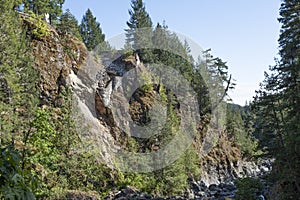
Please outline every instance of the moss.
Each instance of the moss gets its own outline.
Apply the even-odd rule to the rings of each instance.
[[[43,19],[43,15],[39,15],[35,14],[32,12],[31,13],[30,11],[29,16],[27,19],[31,26],[31,32],[35,38],[40,39],[44,38],[45,37],[50,35],[51,31],[48,25]]]

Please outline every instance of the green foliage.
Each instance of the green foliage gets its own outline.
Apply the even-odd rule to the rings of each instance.
[[[199,161],[194,149],[191,147],[185,152],[180,156],[180,158],[170,165],[163,169],[148,173],[134,173],[122,172],[118,171],[116,178],[116,183],[119,189],[129,186],[133,187],[141,191],[154,194],[159,196],[163,196],[182,195],[188,186],[188,178],[199,177],[199,167],[197,163]]]
[[[38,39],[41,39],[49,35],[51,31],[50,30],[47,23],[43,20],[43,16],[41,15],[36,14],[32,12],[29,12],[30,16],[28,19],[30,23],[31,27],[31,29],[30,29],[34,37]]]
[[[125,55],[133,55],[134,53],[134,51],[129,43],[125,43],[124,47],[123,48],[122,53]]]
[[[86,46],[89,51],[93,50],[96,46],[104,42],[105,40],[105,36],[102,32],[100,25],[100,23],[98,23],[96,19],[93,15],[90,9],[88,9],[83,17],[80,27],[80,32],[82,39]]]
[[[231,76],[231,75],[228,74],[228,67],[226,63],[221,59],[212,55],[211,54],[211,49],[210,49],[203,51],[203,55],[204,59],[197,62],[198,65],[197,68],[201,75],[202,76],[204,77],[205,83],[208,88],[210,105],[211,108],[207,108],[210,109],[215,109],[222,101],[227,100],[225,101],[230,101],[230,99],[228,99],[228,94],[229,90],[234,89],[235,85],[234,81]]]
[[[183,157],[184,160],[183,161],[185,168],[185,172],[189,178],[194,179],[198,179],[196,178],[200,177],[200,170],[199,163],[200,159],[196,149],[192,144],[188,149],[184,152]]]
[[[236,185],[238,190],[236,194],[236,199],[239,200],[246,200],[244,199],[251,200],[258,200],[261,198],[258,198],[258,194],[260,194],[263,188],[263,184],[261,183],[259,179],[252,178],[248,177],[250,178],[244,178],[238,179],[235,183]]]
[[[23,3],[25,13],[30,11],[37,15],[43,15],[47,13],[50,14],[50,22],[54,22],[61,16],[62,12],[62,5],[64,4],[65,0],[24,0]]]
[[[130,19],[127,23],[128,28],[130,29],[126,29],[125,28],[127,40],[126,38],[127,43],[132,45],[133,49],[137,50],[143,48],[148,45],[148,44],[151,40],[151,34],[149,34],[152,30],[152,23],[151,19],[149,15],[146,11],[145,6],[142,0],[132,0],[131,2],[131,6],[132,10],[129,10]]]
[[[230,104],[227,105],[226,129],[229,134],[230,138],[234,138],[234,142],[240,149],[243,154],[243,155],[248,157],[253,158],[253,157],[261,154],[261,152],[258,148],[258,143],[257,139],[253,136],[252,127],[246,127],[246,117],[251,114],[249,112],[245,113],[244,109],[241,107]]]
[[[140,83],[138,84],[142,84],[142,88],[141,88],[143,92],[150,92],[151,89],[153,89],[153,85],[151,83],[151,76],[150,74],[146,72],[142,72],[142,73],[139,79]]]
[[[153,174],[154,173],[134,173],[122,172],[118,171],[117,182],[118,187],[121,189],[121,188],[125,188],[126,186],[130,186],[135,188],[141,191],[147,192],[149,193],[153,192],[156,182],[156,180]]]
[[[22,156],[14,147],[10,145],[11,146],[1,147],[0,158],[0,199],[10,199],[12,200],[17,199],[21,199],[28,200],[35,199],[34,190],[38,187],[38,183],[36,179],[26,170],[21,168],[22,160]]]
[[[60,18],[58,25],[57,23],[57,28],[60,32],[65,33],[69,33],[76,37],[80,40],[83,38],[81,38],[80,29],[78,23],[78,22],[74,16],[70,11],[68,8],[65,13],[64,12]]]
[[[257,123],[255,132],[261,140],[261,144],[268,152],[271,156],[275,157],[275,161],[272,174],[274,185],[281,185],[277,195],[282,199],[297,199],[300,192],[300,156],[299,141],[300,129],[299,125],[300,117],[299,111],[300,107],[300,53],[299,29],[300,23],[299,13],[300,11],[300,2],[296,0],[283,0],[280,9],[280,14],[279,21],[282,25],[279,40],[279,50],[280,60],[276,60],[276,66],[270,66],[270,73],[265,73],[265,81],[261,84],[261,88],[257,93],[256,100],[254,103],[256,109]]]
[[[44,165],[49,165],[49,166],[58,161],[58,156],[59,150],[54,148],[54,144],[53,144],[57,137],[57,133],[55,129],[55,125],[54,125],[52,120],[50,111],[39,109],[36,112],[36,114],[35,118],[32,122],[32,126],[35,131],[31,133],[31,135],[28,142],[35,150],[33,151],[35,151],[30,157],[30,162],[34,163],[38,163]]]
[[[153,53],[151,49],[152,45],[152,21],[149,15],[146,10],[143,0],[132,0],[131,3],[131,10],[129,10],[130,19],[127,22],[128,29],[125,29],[126,33],[126,45],[131,46],[134,51],[138,53],[139,53],[140,58],[143,62],[147,63],[148,62],[153,62]]]
[[[35,87],[35,82],[38,74],[32,68],[32,62],[31,51],[23,29],[22,24],[18,15],[12,8],[19,2],[15,1],[1,1],[0,8],[0,19],[2,24],[0,28],[1,41],[0,42],[0,128],[1,142],[0,140],[1,154],[0,164],[1,174],[1,192],[0,197],[7,199],[34,199],[34,191],[37,187],[37,182],[23,165],[23,153],[21,148],[19,152],[10,144],[15,143],[22,143],[24,136],[30,128],[30,120],[35,108],[36,99],[37,95]]]
[[[38,77],[38,73],[32,68],[32,61],[31,50],[25,34],[25,31],[21,20],[16,12],[12,9],[14,5],[14,1],[7,1],[0,5],[0,18],[2,22],[0,29],[0,33],[2,38],[0,42],[0,100],[0,126],[1,140],[2,144],[6,144],[13,140],[21,141],[24,133],[28,131],[29,128],[30,118],[35,109],[38,94],[35,87],[35,83]]]
[[[169,166],[157,172],[156,172],[159,178],[157,180],[157,185],[155,189],[157,194],[161,196],[180,195],[182,195],[185,190],[188,186],[187,181],[188,177],[186,173],[185,172],[185,167],[183,157],[182,155],[181,157]]]

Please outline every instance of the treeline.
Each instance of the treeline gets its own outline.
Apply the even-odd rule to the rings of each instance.
[[[68,33],[73,35],[82,40],[87,46],[88,50],[92,50],[98,45],[105,41],[105,36],[102,31],[100,24],[97,20],[93,15],[89,8],[84,15],[80,24],[68,8],[64,13],[62,9],[65,0],[18,0],[13,2],[13,9],[32,15],[36,18],[40,18],[45,20],[53,26],[58,31],[62,33]]]
[[[270,72],[265,74],[265,80],[261,84],[261,88],[258,92],[253,103],[253,109],[257,117],[256,124],[255,133],[260,140],[262,145],[268,155],[276,158],[270,180],[273,186],[272,195],[273,199],[295,199],[299,198],[300,190],[300,150],[299,146],[300,142],[300,76],[300,41],[299,34],[300,20],[299,16],[300,10],[300,2],[296,0],[284,0],[281,5],[279,21],[281,24],[281,29],[279,39],[279,59],[276,59],[276,64],[269,68]]]
[[[279,58],[275,58],[276,64],[269,67],[269,72],[265,72],[265,79],[260,85],[260,89],[257,91],[253,101],[245,108],[249,111],[252,127],[252,135],[257,138],[261,156],[275,159],[271,173],[267,178],[267,183],[270,187],[269,191],[268,198],[273,199],[285,199],[290,200],[299,198],[300,190],[300,150],[299,146],[300,142],[300,116],[299,112],[300,108],[300,43],[299,34],[300,20],[299,16],[300,10],[300,2],[297,0],[283,0],[279,12],[280,16],[278,20],[281,24],[281,29],[278,42]],[[255,183],[255,179],[251,181],[247,180],[242,182],[244,189],[250,191],[249,185]],[[244,193],[244,195],[249,197],[249,193]]]
[[[191,49],[186,41],[182,42],[177,35],[171,32],[165,23],[158,23],[154,26],[142,0],[132,0],[127,25],[124,52],[131,54],[138,53],[144,64],[155,64],[159,67],[170,66],[178,70],[190,84],[196,94],[201,118],[205,121],[195,139],[195,143],[172,164],[166,168],[149,173],[127,173],[110,169],[98,162],[95,156],[90,152],[77,152],[82,146],[72,115],[72,90],[66,87],[59,95],[63,100],[61,105],[41,105],[40,94],[36,84],[40,78],[37,70],[32,67],[34,60],[30,42],[33,38],[38,40],[48,34],[45,14],[49,12],[51,25],[61,34],[70,34],[83,41],[89,51],[98,48],[106,50],[111,48],[107,42],[99,24],[89,8],[79,23],[69,10],[62,11],[63,0],[0,0],[0,18],[2,23],[0,27],[0,132],[1,136],[0,179],[0,197],[5,199],[62,198],[69,191],[80,191],[105,196],[112,190],[132,186],[143,191],[163,196],[183,193],[188,187],[188,179],[199,179],[200,158],[198,153],[207,121],[214,120],[212,114],[218,105],[229,99],[228,91],[234,88],[233,78],[229,75],[227,64],[221,59],[212,55],[209,50],[203,52],[203,57],[196,60],[191,56]],[[280,39],[280,52],[282,59],[272,68],[273,74],[266,77],[266,81],[258,95],[257,100],[245,108],[237,108],[233,105],[227,105],[226,120],[222,122],[230,140],[239,148],[245,157],[252,158],[261,154],[258,145],[262,147],[264,152],[276,157],[274,170],[283,171],[282,176],[274,176],[274,181],[289,191],[289,196],[294,191],[299,191],[299,149],[297,145],[299,134],[299,115],[297,111],[299,107],[299,44],[294,23],[299,23],[299,19],[292,14],[299,12],[299,2],[286,0],[281,9],[283,29]],[[144,94],[156,91],[167,106],[167,122],[158,136],[142,142],[134,138],[127,139],[126,147],[133,152],[145,151],[149,152],[154,141],[160,146],[170,141],[178,131],[181,116],[178,112],[178,98],[161,83],[158,88],[154,85],[147,85],[141,89]],[[26,13],[39,22],[34,31],[22,21],[17,11]],[[149,79],[146,73],[144,79]],[[291,162],[285,158],[292,158]]]
[[[69,191],[78,191],[89,192],[96,191],[98,195],[104,196],[111,190],[123,188],[127,186],[133,186],[141,190],[163,196],[183,193],[188,186],[188,178],[199,177],[199,158],[196,148],[192,146],[175,162],[166,168],[148,174],[127,173],[110,169],[97,161],[96,157],[89,152],[79,152],[74,149],[81,149],[82,145],[71,114],[72,110],[72,93],[69,87],[59,92],[63,102],[59,107],[53,104],[41,105],[40,98],[40,91],[35,87],[40,78],[38,71],[33,68],[33,51],[30,45],[31,40],[42,40],[44,36],[49,36],[48,26],[45,22],[45,13],[49,13],[51,26],[62,34],[71,34],[84,42],[88,50],[92,50],[104,42],[104,49],[109,47],[105,42],[105,37],[101,30],[100,25],[89,9],[85,14],[80,25],[70,11],[62,12],[63,1],[15,1],[1,0],[1,12],[0,16],[2,21],[1,29],[0,98],[1,163],[0,197],[5,199],[62,198]],[[128,23],[127,40],[124,50],[128,52],[136,52],[140,54],[143,62],[175,66],[191,84],[197,94],[202,117],[208,115],[212,109],[208,90],[201,74],[203,67],[207,68],[209,83],[216,93],[216,102],[226,96],[227,91],[223,92],[223,84],[231,85],[225,62],[218,58],[214,58],[209,51],[205,51],[206,61],[195,62],[190,54],[190,50],[187,43],[182,43],[176,35],[170,32],[165,24],[158,24],[154,29],[151,20],[141,0],[133,0]],[[162,86],[159,91],[162,97],[168,105],[168,119],[161,135],[152,140],[159,139],[160,145],[169,141],[174,135],[180,125],[179,121],[180,117],[176,111],[177,99]],[[23,22],[16,10],[29,14],[34,26]],[[135,139],[131,139],[127,146],[133,151],[139,151],[139,144]],[[147,31],[139,32],[139,28],[143,28]],[[156,48],[150,51],[152,43]]]

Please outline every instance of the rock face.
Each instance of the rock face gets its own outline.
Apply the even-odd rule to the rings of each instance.
[[[218,185],[214,184],[207,186],[204,182],[200,181],[196,182],[190,182],[190,189],[182,196],[173,196],[165,198],[159,197],[138,191],[133,188],[128,187],[119,191],[112,192],[112,193],[105,198],[105,200],[123,200],[127,199],[136,200],[144,200],[148,199],[159,200],[183,200],[187,199],[200,200],[208,200],[206,199],[215,200],[223,200],[235,198],[235,193],[238,189],[232,184],[220,184]]]
[[[97,98],[102,101],[102,102],[98,104],[103,104],[104,107],[109,108],[111,105],[111,98],[112,92],[117,90],[120,87],[122,79],[125,73],[132,69],[137,68],[141,65],[137,64],[138,55],[135,56],[131,55],[122,55],[122,53],[121,52],[117,52],[113,54],[111,54],[105,52],[100,55],[105,60],[101,62],[104,64],[105,68],[99,71],[96,76],[97,78],[98,85],[97,89],[97,93],[100,97],[101,98]],[[103,107],[100,111],[100,115],[102,115],[102,113],[104,111]],[[103,114],[107,114],[108,113],[103,113]]]
[[[232,144],[224,133],[222,133],[218,141],[218,144],[213,148],[211,150],[202,160],[202,165],[201,180],[207,185],[214,184],[227,183],[231,182],[238,177],[239,177],[239,173],[237,167],[238,167],[237,163],[241,160],[241,155],[239,150]]]
[[[115,121],[111,110],[112,98],[112,92],[122,90],[121,84],[124,74],[128,71],[134,69],[136,72],[145,70],[144,65],[140,61],[138,55],[124,55],[120,52],[113,53],[105,52],[102,55],[102,61],[97,60],[94,54],[87,51],[83,43],[68,35],[59,35],[55,30],[51,29],[50,35],[41,40],[33,40],[32,45],[34,49],[35,67],[41,73],[41,79],[38,84],[41,92],[41,104],[51,104],[59,106],[61,101],[60,94],[63,88],[69,85],[72,87],[74,98],[74,109],[77,113],[78,129],[82,141],[88,144],[92,141],[94,145],[86,147],[90,151],[94,151],[99,154],[99,158],[103,162],[110,166],[114,162],[113,153],[118,152],[120,148],[116,143],[116,140],[124,140],[123,133],[117,127],[121,126],[122,121]],[[233,198],[237,188],[231,183],[238,177],[247,176],[259,176],[268,172],[271,167],[269,162],[263,162],[257,165],[250,162],[242,161],[241,156],[237,148],[233,146],[226,136],[221,136],[218,143],[210,153],[203,157],[201,177],[196,180],[190,180],[190,187],[184,196],[180,197],[171,197],[166,199],[220,199]],[[126,99],[114,97],[120,105],[120,112],[132,111],[130,118],[134,119],[140,123],[146,121],[144,110],[148,110],[159,91],[154,90],[147,95],[139,91],[133,94],[134,99],[130,102]],[[127,188],[112,193],[105,199],[163,199],[147,194],[138,191],[132,188]],[[125,110],[124,106],[132,104],[136,110],[131,109]]]
[[[39,70],[41,78],[38,86],[41,92],[41,98],[42,104],[48,104],[50,103],[59,104],[59,96],[61,89],[60,87],[65,87],[67,83],[67,78],[71,71],[77,72],[81,65],[83,65],[87,56],[87,50],[83,43],[74,38],[69,35],[60,35],[53,29],[49,27],[51,31],[49,35],[45,37],[41,40],[33,40],[31,45],[33,46],[33,52],[35,60],[35,68]]]
[[[99,158],[102,158],[107,164],[111,163],[110,151],[116,151],[116,148],[113,146],[114,142],[110,132],[110,127],[102,124],[97,117],[95,99],[97,96],[98,81],[95,75],[105,67],[96,59],[94,54],[88,52],[84,44],[70,35],[59,35],[53,28],[49,26],[50,34],[39,40],[34,39],[31,43],[33,48],[34,64],[36,69],[39,70],[41,78],[37,85],[41,92],[40,100],[40,104],[52,105],[59,107],[63,100],[61,93],[67,85],[72,87],[74,99],[74,112],[78,126],[78,132],[83,142],[87,144],[93,141],[93,147],[87,147],[89,151],[96,151],[100,153]]]

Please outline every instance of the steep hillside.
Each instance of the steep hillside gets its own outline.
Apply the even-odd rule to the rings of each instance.
[[[183,94],[188,94],[183,98],[167,87],[174,83],[174,74],[161,71],[171,80],[170,85],[151,75],[158,68],[152,68],[140,60],[138,53],[125,53],[118,51],[96,53],[88,51],[83,43],[70,34],[60,33],[44,22],[39,23],[22,12],[21,17],[28,28],[27,35],[30,39],[33,58],[33,67],[41,74],[36,84],[40,93],[38,107],[25,139],[16,142],[23,157],[23,168],[31,171],[41,184],[36,193],[42,198],[67,198],[78,199],[82,198],[99,199],[105,197],[109,199],[117,199],[133,195],[137,198],[147,195],[150,199],[156,197],[185,198],[194,199],[203,197],[220,199],[233,197],[236,189],[232,182],[239,177],[258,174],[260,170],[256,165],[244,161],[240,150],[223,127],[216,126],[218,120],[206,114],[200,117],[199,124],[188,120],[186,110],[194,110],[188,106],[197,101],[189,93],[190,88],[182,83],[178,86]],[[182,62],[183,58],[176,56],[177,62]],[[184,121],[188,126],[181,128]],[[189,135],[190,130],[196,134]],[[194,73],[188,67],[189,73]]]

